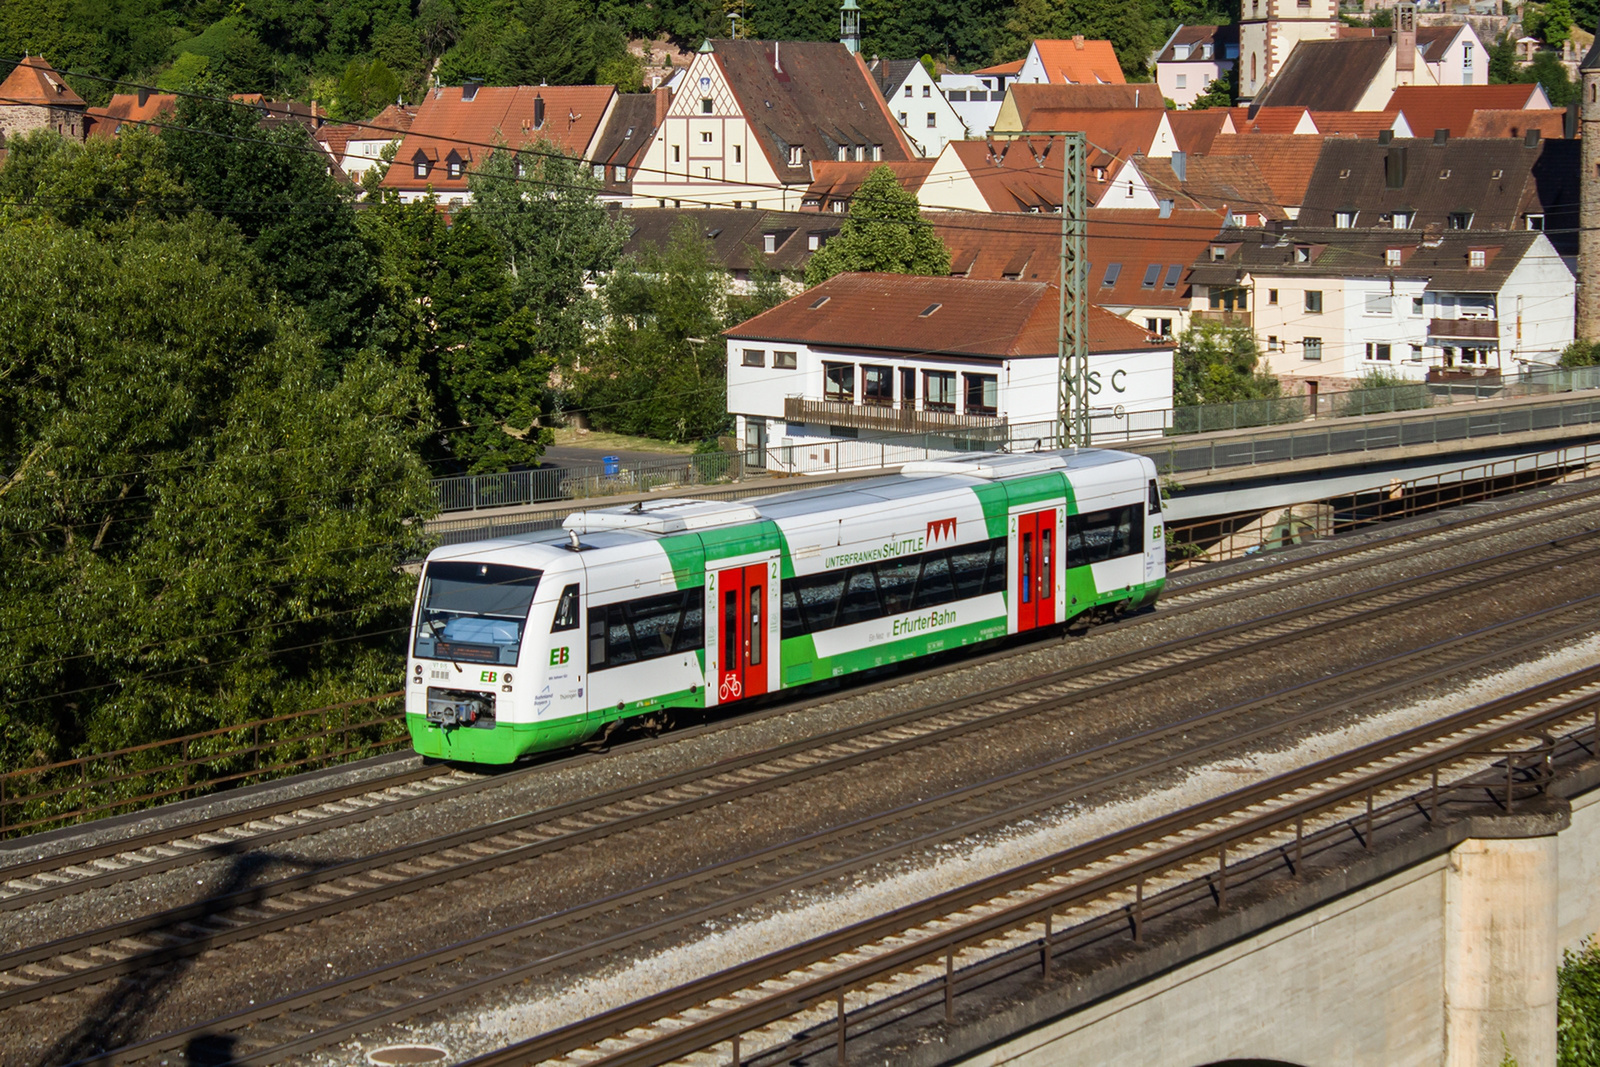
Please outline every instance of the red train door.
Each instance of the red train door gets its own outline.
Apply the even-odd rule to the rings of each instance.
[[[726,703],[766,693],[768,647],[767,634],[767,564],[757,564],[745,567],[718,571],[718,674],[718,704]]]
[[[1054,579],[1057,557],[1054,509],[1019,516],[1014,589],[1017,602],[1017,628],[1020,632],[1055,623]]]

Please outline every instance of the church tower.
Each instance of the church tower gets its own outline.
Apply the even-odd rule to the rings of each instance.
[[[1600,341],[1600,34],[1580,65],[1581,93],[1580,113],[1581,125],[1581,167],[1579,222],[1580,229],[1577,282],[1576,338],[1591,342]]]

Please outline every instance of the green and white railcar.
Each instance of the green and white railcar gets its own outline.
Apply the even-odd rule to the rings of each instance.
[[[526,754],[578,744],[625,717],[727,704],[868,668],[1065,622],[1088,611],[1145,606],[1157,597],[1166,575],[1156,469],[1147,457],[1088,449],[1019,455],[985,454],[908,465],[897,475],[734,503],[667,499],[573,514],[560,531],[451,546],[430,553],[419,587],[408,668],[407,722],[418,753],[477,763],[508,763]]]

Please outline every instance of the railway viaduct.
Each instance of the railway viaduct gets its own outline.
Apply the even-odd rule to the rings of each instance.
[[[1575,948],[1600,928],[1600,770],[1592,765],[1559,781],[1546,802],[1508,814],[1495,809],[1351,852],[1332,869],[1230,898],[1228,908],[1172,922],[1137,945],[1123,941],[1050,981],[1034,974],[997,982],[963,1010],[952,1027],[888,1029],[852,1049],[851,1063],[1018,1065],[1127,1064],[1203,1067],[1406,1065],[1497,1067],[1509,1055],[1521,1067],[1552,1067],[1556,1061],[1556,974],[1563,948]]]

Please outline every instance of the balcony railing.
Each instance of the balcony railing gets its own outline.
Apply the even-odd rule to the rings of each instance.
[[[1214,323],[1231,327],[1252,328],[1252,313],[1248,311],[1236,310],[1197,310],[1192,313],[1192,321],[1200,323]]]
[[[1499,336],[1498,320],[1477,318],[1445,319],[1434,318],[1429,321],[1429,336],[1443,339],[1498,340]]]
[[[852,404],[848,402],[787,397],[785,401],[785,419],[790,422],[823,424],[831,426],[880,431],[919,433],[943,433],[958,431],[969,434],[1002,435],[1008,421],[1000,416],[921,410],[909,407]]]

